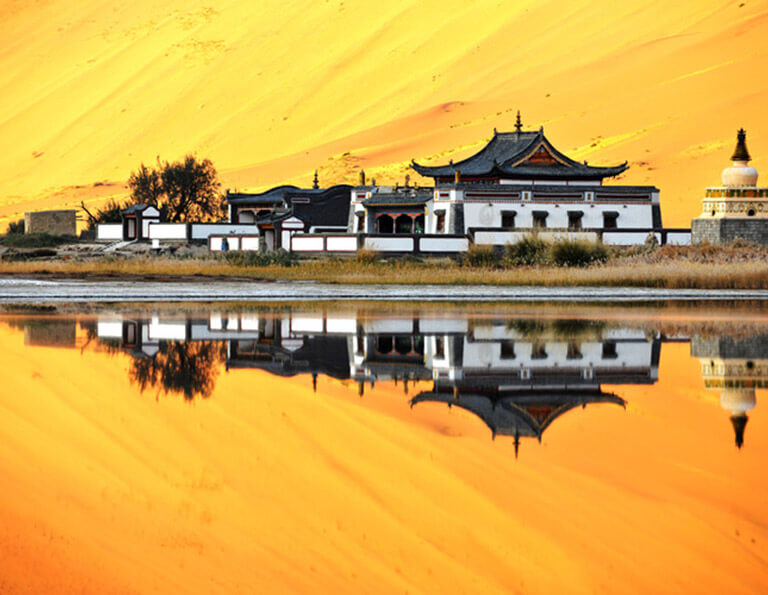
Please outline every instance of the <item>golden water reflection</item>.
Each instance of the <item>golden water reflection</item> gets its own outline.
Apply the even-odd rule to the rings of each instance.
[[[0,357],[10,372],[0,393],[0,470],[8,483],[0,498],[0,587],[25,591],[366,591],[467,592],[637,591],[760,592],[768,588],[766,482],[763,466],[768,450],[768,430],[758,403],[768,375],[768,325],[640,316],[604,320],[454,312],[388,313],[352,308],[347,311],[205,312],[191,316],[148,312],[69,316],[7,316],[0,319]]]

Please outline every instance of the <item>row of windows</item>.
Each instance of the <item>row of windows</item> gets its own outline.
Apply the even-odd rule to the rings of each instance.
[[[423,214],[402,214],[397,216],[385,214],[375,218],[374,232],[384,234],[417,234],[425,232],[425,219]],[[501,227],[505,229],[516,229],[516,211],[501,211]],[[573,230],[582,229],[583,212],[568,212],[568,229]],[[618,212],[603,213],[603,229],[617,229]],[[547,212],[539,211],[533,213],[533,227],[537,229],[547,228]],[[435,233],[444,233],[446,229],[446,213],[442,211],[435,211],[436,221]],[[358,231],[364,231],[364,213],[359,213],[358,218]]]
[[[568,229],[573,230],[582,229],[582,224],[583,212],[568,212]],[[506,212],[502,212],[501,221],[501,227],[505,229],[514,229],[516,226],[516,214],[513,210]],[[533,213],[533,228],[542,229],[547,227],[548,212],[539,211]],[[618,213],[603,213],[603,228],[608,229],[615,229],[617,226]]]

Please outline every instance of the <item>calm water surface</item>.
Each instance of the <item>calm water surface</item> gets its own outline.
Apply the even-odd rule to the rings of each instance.
[[[768,317],[758,312],[634,310],[583,313],[519,308],[512,310],[397,309],[347,305],[237,311],[224,307],[179,315],[166,308],[65,315],[52,312],[0,316],[0,475],[0,592],[714,592],[768,592],[768,395]]]

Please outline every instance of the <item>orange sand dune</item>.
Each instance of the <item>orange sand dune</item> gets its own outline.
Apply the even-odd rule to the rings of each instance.
[[[309,183],[313,169],[320,168],[323,183],[354,179],[357,168],[364,167],[381,181],[403,178],[408,160],[459,156],[477,148],[494,127],[510,129],[517,108],[530,128],[543,125],[557,146],[595,164],[632,163],[624,182],[657,184],[662,190],[662,212],[668,225],[686,225],[697,212],[703,187],[715,184],[730,154],[736,128],[747,127],[756,167],[765,169],[768,152],[768,91],[762,79],[768,52],[768,0],[654,2],[589,0],[502,2],[487,0],[302,2],[223,0],[4,1],[0,6],[0,202],[0,225],[28,209],[53,206],[56,191],[106,180],[122,183],[139,162],[178,158],[189,151],[212,158],[222,172],[225,186],[256,189],[282,182]],[[86,188],[83,197],[96,198]]]
[[[127,380],[128,356],[79,349],[23,348],[23,333],[0,324],[0,358],[8,371],[0,395],[0,589],[4,592],[526,592],[672,592],[755,593],[768,591],[768,521],[764,497],[768,486],[763,467],[768,445],[764,411],[752,412],[744,450],[736,451],[726,412],[702,388],[698,361],[689,359],[688,345],[665,345],[658,387],[615,387],[629,407],[595,406],[569,412],[548,429],[541,445],[525,440],[516,462],[510,438],[492,439],[482,423],[462,411],[435,405],[410,409],[398,386],[384,385],[360,399],[353,387],[320,377],[315,395],[309,377],[281,378],[250,369],[222,372],[212,397],[187,404],[181,397],[139,393]]]

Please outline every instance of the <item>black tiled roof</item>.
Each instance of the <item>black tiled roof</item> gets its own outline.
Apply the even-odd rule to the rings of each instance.
[[[535,437],[540,440],[544,431],[559,416],[576,407],[583,407],[590,403],[611,403],[625,406],[625,401],[616,395],[596,389],[588,390],[579,390],[555,392],[551,391],[522,391],[515,393],[460,393],[457,400],[452,390],[443,390],[420,393],[411,400],[412,406],[421,402],[443,402],[451,406],[459,407],[479,416],[494,434],[525,437]],[[549,410],[547,417],[540,418],[530,413],[529,408]]]
[[[367,207],[374,206],[380,206],[397,205],[399,206],[411,204],[416,205],[421,205],[433,198],[434,194],[433,190],[417,190],[405,190],[401,192],[380,192],[375,193],[369,198],[364,200],[361,204]]]
[[[139,204],[135,204],[121,211],[122,214],[136,214],[142,212],[148,208],[152,207],[154,205]]]
[[[553,147],[541,129],[537,131],[525,131],[500,133],[494,131],[493,137],[478,153],[458,162],[440,166],[425,166],[412,161],[411,166],[420,175],[430,177],[445,177],[454,176],[458,168],[461,176],[472,177],[484,177],[501,176],[540,179],[599,179],[615,176],[628,169],[627,163],[611,167],[595,167],[574,161]],[[522,163],[542,146],[556,159],[558,165]]]
[[[304,189],[289,185],[282,185],[261,193],[227,193],[226,198],[229,204],[240,206],[265,206],[269,205],[283,207],[302,220],[313,226],[347,226],[347,221],[352,187],[348,185],[337,185],[324,189]]]

